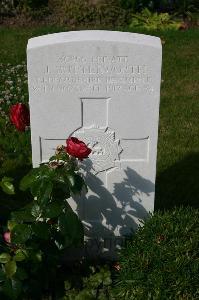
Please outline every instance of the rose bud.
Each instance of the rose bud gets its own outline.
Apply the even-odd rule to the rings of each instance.
[[[64,145],[59,145],[56,147],[56,150],[55,154],[59,154],[63,152],[65,149]]]
[[[4,240],[8,243],[11,243],[11,235],[10,231],[8,231],[4,233],[3,236]]]
[[[46,222],[51,225],[57,224],[56,223],[56,221],[52,219],[50,219]]]
[[[113,266],[113,267],[116,271],[120,271],[121,267],[120,267],[119,263],[115,263]]]
[[[81,160],[88,157],[92,150],[89,148],[87,146],[83,141],[81,141],[74,137],[72,137],[66,140],[66,145],[67,143],[65,150],[66,148],[66,152],[72,156],[73,156]]]
[[[11,106],[10,111],[10,119],[11,123],[15,126],[18,131],[25,131],[26,127],[30,125],[30,116],[29,111],[25,104],[19,103],[16,104]]]

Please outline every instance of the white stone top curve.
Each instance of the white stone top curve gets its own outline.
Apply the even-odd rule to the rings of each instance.
[[[161,48],[161,42],[160,38],[153,36],[135,33],[125,32],[114,31],[96,30],[84,30],[80,31],[73,31],[50,34],[45,35],[36,37],[29,39],[27,49],[28,50],[35,48],[51,45],[62,43],[86,41],[100,41],[115,42],[119,42],[133,44],[138,44],[146,46],[149,46],[157,48]]]

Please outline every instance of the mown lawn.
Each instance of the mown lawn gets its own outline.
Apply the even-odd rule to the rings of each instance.
[[[151,32],[146,34],[160,36],[163,42],[163,57],[162,80],[159,131],[158,153],[157,166],[156,199],[155,205],[156,209],[170,208],[176,205],[191,205],[198,208],[199,198],[199,94],[198,90],[199,74],[199,31],[196,29],[183,32],[176,32],[172,31],[164,32]],[[28,101],[26,73],[26,47],[28,39],[31,37],[49,33],[63,31],[63,28],[46,28],[16,29],[12,29],[0,28],[0,103],[2,111],[0,112],[3,116],[11,103]],[[14,85],[13,92],[10,92],[10,83],[5,82],[8,78]],[[2,154],[1,144],[2,136],[0,139],[0,153]],[[0,175],[4,174],[4,170],[0,169]]]

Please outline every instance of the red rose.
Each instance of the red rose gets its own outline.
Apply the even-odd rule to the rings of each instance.
[[[10,231],[8,231],[4,233],[3,236],[4,240],[8,243],[11,243],[11,235]]]
[[[83,142],[74,137],[72,137],[66,140],[66,142],[67,144],[65,150],[66,148],[66,152],[72,156],[73,156],[80,159],[81,160],[88,157],[92,150],[91,149],[87,147],[87,145]]]
[[[26,126],[29,126],[30,124],[30,118],[29,111],[25,104],[19,103],[16,104],[11,106],[10,111],[10,120],[12,124],[14,124],[17,129],[17,130],[21,131],[25,131]]]

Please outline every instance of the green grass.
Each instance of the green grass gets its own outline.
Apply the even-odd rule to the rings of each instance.
[[[162,85],[161,92],[159,135],[157,169],[156,202],[156,207],[160,208],[164,207],[168,208],[179,204],[190,205],[197,207],[199,202],[199,126],[198,122],[199,118],[199,95],[198,91],[199,73],[199,58],[198,54],[199,48],[199,31],[178,32],[173,32],[162,34],[165,41],[163,48],[163,67],[162,78],[164,81]]]
[[[199,294],[198,283],[198,273],[199,269],[198,258],[199,250],[198,246],[199,230],[199,210],[191,208],[179,208],[170,212],[163,213],[157,213],[151,218],[146,221],[144,226],[139,228],[135,235],[128,241],[126,247],[121,251],[119,260],[120,270],[116,275],[115,286],[112,287],[117,299],[130,300],[140,300],[144,299],[149,300],[194,300],[198,299]]]
[[[160,36],[165,42],[163,45],[163,59],[161,97],[160,111],[159,134],[157,165],[156,198],[155,207],[158,209],[170,208],[176,205],[189,205],[198,207],[199,199],[199,127],[198,123],[199,119],[199,95],[198,91],[199,73],[199,31],[195,29],[183,32],[168,31],[160,32],[149,32],[145,34]],[[42,28],[14,29],[0,28],[0,62],[4,68],[7,64],[16,65],[21,63],[26,60],[26,47],[28,39],[34,36],[55,32],[64,31],[64,28],[44,27]],[[2,78],[0,78],[0,86],[3,86]]]

